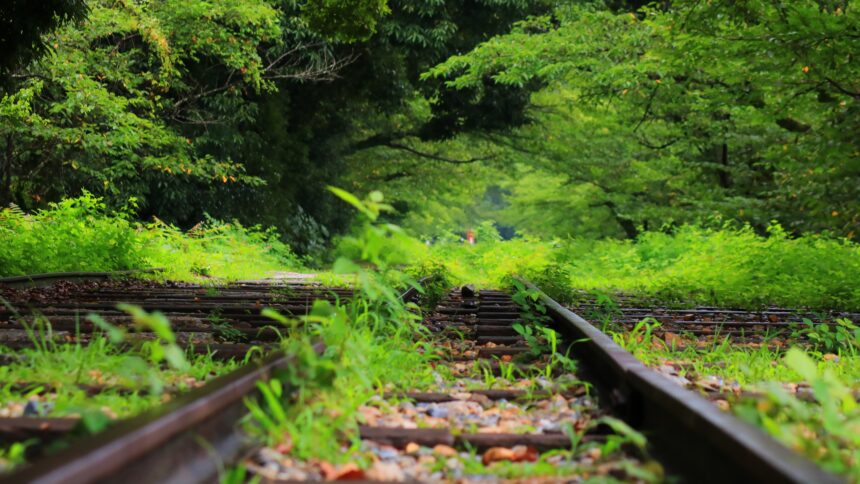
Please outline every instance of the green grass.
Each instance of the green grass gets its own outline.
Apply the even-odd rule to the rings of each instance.
[[[846,477],[852,482],[860,481],[857,463],[860,456],[860,406],[855,394],[860,388],[860,340],[856,334],[845,333],[846,337],[838,347],[829,342],[814,341],[787,349],[777,345],[763,344],[757,348],[733,345],[729,340],[718,340],[703,349],[692,344],[673,351],[662,344],[654,344],[649,332],[653,327],[643,323],[636,332],[612,333],[613,339],[648,365],[655,366],[674,363],[682,366],[679,375],[693,382],[715,376],[730,388],[738,388],[754,396],[739,398],[728,396],[734,414],[760,427],[791,448],[815,461],[828,470]],[[799,383],[809,384],[814,400],[799,397],[788,389]]]
[[[417,322],[416,308],[401,302],[398,297],[405,282],[414,279],[401,272],[398,266],[403,251],[389,250],[390,244],[396,244],[401,234],[398,228],[385,224],[372,223],[380,207],[382,197],[361,202],[350,196],[349,200],[371,219],[346,242],[356,260],[341,258],[334,265],[338,272],[352,274],[358,294],[346,305],[334,305],[318,301],[309,315],[298,321],[290,320],[270,311],[264,313],[289,328],[282,345],[288,354],[296,355],[296,361],[274,380],[259,386],[262,398],[247,401],[251,414],[248,423],[249,429],[265,444],[281,449],[292,458],[333,463],[354,463],[364,468],[371,464],[371,456],[361,452],[357,426],[361,423],[359,406],[373,404],[373,397],[382,393],[437,388],[454,377],[442,367],[434,368],[436,356],[430,336]],[[510,477],[554,476],[561,472],[593,471],[595,466],[582,464],[577,460],[592,444],[577,446],[579,436],[571,430],[572,440],[569,452],[555,453],[566,461],[561,467],[547,464],[546,460],[531,464],[501,464],[485,466],[473,455],[461,462],[470,473]],[[616,433],[598,445],[603,456],[614,458],[622,446],[633,445],[644,449],[644,438],[619,422],[613,420],[605,423],[617,426]],[[654,481],[662,470],[641,468],[641,478]],[[319,354],[313,349],[316,342],[325,342],[325,350]],[[442,272],[438,264],[421,265]],[[548,336],[547,345],[554,348],[555,341]],[[638,463],[630,462],[631,469]]]
[[[89,345],[71,344],[50,344],[37,348],[14,351],[21,360],[0,367],[0,407],[16,404],[25,404],[29,398],[50,402],[50,412],[45,416],[65,416],[106,409],[115,417],[127,417],[161,403],[166,392],[177,393],[193,388],[194,382],[201,382],[236,368],[238,363],[213,360],[210,355],[188,355],[188,365],[180,368],[170,365],[162,365],[151,357],[151,346],[145,345],[138,349],[121,349],[109,342],[107,338],[96,335]],[[77,384],[107,387],[105,392],[90,397]],[[24,382],[32,385],[25,391],[13,389],[13,384]],[[50,391],[43,392],[45,384],[51,386]],[[14,353],[1,347],[3,353]],[[42,392],[46,397],[38,397]]]
[[[128,418],[158,406],[206,381],[235,369],[239,363],[215,361],[210,355],[188,355],[185,366],[178,368],[152,357],[152,345],[145,345],[131,350],[118,348],[102,336],[95,336],[89,345],[41,343],[37,348],[12,351],[0,346],[0,353],[20,356],[18,361],[0,367],[0,411],[3,416],[23,416],[56,417],[76,417],[81,420],[68,439],[64,438],[43,449],[49,453],[66,445],[69,440],[81,435],[97,433],[113,420]],[[27,462],[24,449],[39,444],[38,438],[0,446],[0,476]],[[93,396],[78,384],[100,387],[100,391]]]
[[[635,335],[619,333],[610,333],[615,341],[646,364],[656,367],[665,361],[684,363],[680,374],[713,375],[749,388],[768,382],[782,382],[786,383],[802,381],[803,376],[782,360],[787,349],[765,344],[758,347],[747,347],[733,345],[730,339],[717,339],[706,348],[698,348],[691,344],[675,350],[667,348],[662,344],[653,344],[653,340],[645,338],[640,341]],[[806,352],[815,362],[818,372],[828,372],[843,381],[860,382],[860,352],[857,348],[849,345],[840,349],[835,353],[826,353],[805,347]]]
[[[14,356],[11,362],[0,367],[0,416],[80,417],[80,421],[72,436],[99,432],[114,419],[130,417],[159,405],[209,379],[236,369],[241,363],[217,361],[209,354],[197,354],[182,351],[166,317],[157,312],[148,313],[135,306],[119,305],[132,316],[134,327],[151,331],[153,338],[143,341],[128,337],[129,328],[116,328],[93,314],[88,318],[105,331],[91,334],[88,344],[65,344],[55,342],[50,336],[50,322],[38,318],[27,330],[34,347],[14,351],[0,346],[0,353]],[[0,475],[25,462],[24,448],[38,444],[38,439],[0,447]],[[49,452],[65,445],[67,438],[45,449]],[[82,386],[97,387],[98,393],[92,396]]]
[[[257,227],[245,227],[237,222],[205,221],[186,233],[157,219],[150,223],[134,222],[130,210],[109,213],[101,200],[87,193],[80,197],[66,200],[29,215],[9,208],[0,210],[0,277],[49,272],[80,271],[109,271],[159,267],[166,271],[159,276],[169,280],[246,279],[263,277],[272,272],[299,269],[303,266],[287,245],[279,241],[276,233]]]
[[[446,265],[457,282],[499,287],[511,273],[538,279],[542,286],[550,284],[581,289],[611,292],[619,291],[671,301],[745,307],[773,304],[795,307],[860,309],[860,287],[856,283],[856,274],[860,273],[860,245],[828,236],[809,236],[790,238],[777,226],[772,227],[768,238],[757,235],[749,228],[707,229],[686,225],[671,233],[647,232],[634,241],[576,239],[545,241],[525,237],[506,241],[483,240],[472,246],[454,242],[441,242],[429,248],[429,257],[439,260]]]

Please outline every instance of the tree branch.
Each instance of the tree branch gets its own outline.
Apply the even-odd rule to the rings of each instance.
[[[646,108],[641,118],[634,128],[632,132],[636,133],[643,123],[644,123],[651,111],[652,106],[658,90],[661,84],[657,84],[652,91],[648,99],[647,103]]]
[[[668,141],[662,144],[656,145],[651,143],[643,137],[638,137],[637,140],[640,144],[648,148],[655,150],[661,150],[669,147],[679,142],[683,138],[676,138]]]
[[[352,144],[347,151],[350,154],[376,147],[383,146],[387,146],[388,144],[397,140],[418,135],[414,132],[404,132],[385,133],[379,133]]]
[[[319,47],[323,44],[299,44],[291,49],[280,54],[263,69],[263,79],[279,79],[303,80],[315,81],[331,81],[337,78],[337,73],[344,67],[355,61],[359,56],[352,54],[339,58],[334,57],[326,48],[321,49],[321,59],[311,62],[305,62],[301,56],[295,55],[300,52],[315,47]],[[301,65],[299,71],[294,69]]]
[[[384,146],[405,151],[420,157],[452,164],[469,164],[489,160],[495,158],[496,155],[485,156],[468,158],[469,159],[456,159],[447,157],[434,153],[426,153],[406,145],[401,144],[394,142],[388,142]]]
[[[824,79],[836,89],[842,93],[846,95],[850,96],[856,99],[860,99],[860,92],[848,90],[842,86],[834,80],[828,77]]]

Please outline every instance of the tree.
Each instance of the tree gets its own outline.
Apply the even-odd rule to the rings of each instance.
[[[248,1],[230,0],[208,1],[116,2],[90,1],[90,11],[84,26],[70,25],[44,37],[54,52],[37,63],[14,71],[16,82],[0,102],[0,150],[3,168],[0,172],[0,205],[13,201],[25,207],[86,189],[122,203],[130,196],[138,197],[149,214],[164,206],[174,206],[174,220],[192,212],[181,209],[190,192],[212,184],[261,184],[261,178],[245,175],[242,165],[212,142],[211,132],[228,132],[235,136],[238,125],[253,121],[256,111],[251,98],[276,91],[278,82],[330,80],[343,62],[328,55],[324,34],[314,34],[307,25],[343,7],[342,2],[325,2],[310,15],[303,17],[316,2],[292,7],[290,12],[278,10],[265,0]],[[350,37],[362,33],[356,25],[369,26],[379,12],[379,1],[362,0],[377,9],[359,9],[358,17],[340,17],[337,24],[326,25],[325,35],[341,36],[337,29],[342,26]]]
[[[435,152],[431,140],[445,139],[472,129],[483,129],[491,123],[501,126],[497,112],[487,111],[471,102],[470,94],[446,89],[442,83],[424,83],[420,73],[458,51],[465,51],[485,40],[506,32],[515,21],[546,10],[545,2],[522,0],[465,0],[441,2],[429,1],[389,1],[390,12],[377,23],[376,33],[363,42],[330,42],[331,56],[352,61],[341,67],[336,77],[324,83],[280,82],[278,92],[258,98],[260,113],[256,121],[242,126],[240,139],[225,131],[222,145],[253,174],[267,181],[263,186],[217,193],[218,200],[205,201],[219,204],[219,210],[280,227],[293,234],[301,249],[318,248],[330,232],[347,228],[352,218],[325,189],[326,185],[377,188],[363,183],[385,183],[377,177],[408,171],[410,176],[400,178],[404,187],[434,166],[454,166],[432,156]],[[511,93],[511,106],[525,107],[528,95],[525,91],[503,87]],[[404,189],[396,203],[403,207],[408,190]],[[470,119],[469,123],[457,124],[457,119]],[[457,162],[456,149],[449,152]]]
[[[347,227],[349,218],[322,188],[347,173],[348,159],[375,149],[389,149],[406,156],[433,160],[418,149],[422,139],[445,139],[466,131],[523,122],[518,115],[528,100],[521,90],[499,86],[500,100],[479,107],[468,93],[446,91],[443,84],[419,80],[424,69],[507,30],[514,21],[547,9],[546,3],[527,0],[392,1],[372,0],[313,0],[286,2],[224,0],[208,1],[113,2],[93,0],[84,25],[68,25],[43,38],[54,52],[35,64],[17,67],[14,84],[0,103],[0,204],[14,201],[27,209],[86,189],[118,204],[133,196],[139,199],[143,217],[155,215],[186,226],[198,221],[205,211],[216,216],[233,216],[295,230],[306,249],[327,236],[327,229]]]
[[[605,207],[628,236],[636,234],[628,225],[642,226],[717,215],[749,221],[763,231],[773,217],[794,231],[833,230],[850,237],[857,235],[860,163],[857,119],[858,67],[852,54],[858,51],[860,16],[842,3],[809,1],[782,4],[760,1],[707,3],[692,1],[672,2],[671,8],[642,10],[637,14],[620,14],[594,7],[562,7],[553,16],[522,23],[513,33],[492,39],[465,55],[452,57],[428,74],[447,81],[449,87],[476,91],[480,97],[493,95],[482,88],[490,78],[496,84],[519,87],[540,81],[570,98],[554,97],[553,110],[572,114],[566,132],[607,130],[614,144],[604,145],[606,158],[586,149],[587,143],[574,143],[559,165],[540,168],[570,179],[572,191],[584,183],[599,188],[596,203]],[[606,180],[588,164],[595,161],[628,167]],[[562,126],[545,114],[537,123],[547,135]],[[541,161],[554,151],[552,142],[531,149]],[[549,107],[531,104],[546,114]],[[658,174],[657,178],[642,177],[643,173]],[[637,182],[624,186],[624,179]]]

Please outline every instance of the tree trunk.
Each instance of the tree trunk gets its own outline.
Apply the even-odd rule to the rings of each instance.
[[[621,217],[615,214],[615,218],[624,231],[627,238],[631,239],[635,239],[640,234],[638,229],[632,220]]]
[[[639,231],[634,221],[626,217],[621,216],[617,211],[617,208],[614,202],[610,201],[604,201],[603,205],[607,207],[613,217],[625,233],[626,237],[630,239],[634,239],[639,235]]]
[[[723,143],[720,150],[720,161],[721,167],[719,170],[719,175],[720,187],[728,189],[732,187],[732,183],[731,176],[729,169],[728,154],[728,147],[727,143]]]
[[[12,177],[14,150],[13,137],[9,133],[6,137],[4,156],[0,165],[0,208],[8,206],[12,201]]]

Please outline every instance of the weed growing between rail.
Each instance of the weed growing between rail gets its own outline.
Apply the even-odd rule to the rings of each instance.
[[[254,430],[271,446],[280,446],[298,459],[321,459],[333,463],[355,462],[358,442],[358,409],[377,393],[425,387],[435,380],[430,362],[434,357],[431,352],[425,351],[427,344],[417,337],[420,333],[414,306],[402,303],[397,287],[416,282],[392,265],[398,254],[390,249],[392,240],[404,236],[396,226],[374,223],[380,212],[387,209],[379,194],[372,194],[368,200],[361,201],[344,192],[334,191],[367,217],[363,229],[347,243],[357,249],[363,266],[372,265],[375,270],[369,270],[347,258],[338,259],[334,266],[336,272],[351,275],[359,295],[347,304],[332,305],[326,302],[317,302],[309,315],[298,321],[290,320],[270,311],[266,313],[288,328],[282,344],[285,351],[297,358],[296,364],[287,369],[287,376],[259,385],[263,397],[260,402],[249,401]],[[351,443],[350,452],[344,453],[342,447],[345,440]],[[367,457],[358,456],[358,463],[367,465]],[[318,342],[325,346],[321,353],[316,350]]]
[[[102,330],[94,333],[85,342],[81,335],[77,335],[73,344],[56,341],[50,321],[40,316],[26,329],[33,348],[5,352],[13,357],[13,361],[0,367],[0,375],[5,384],[2,390],[12,396],[20,392],[22,385],[30,394],[55,393],[84,397],[85,393],[78,386],[104,387],[105,393],[86,400],[87,404],[100,409],[98,399],[103,397],[109,399],[116,395],[129,394],[136,398],[144,395],[162,400],[166,390],[174,393],[187,389],[210,377],[235,368],[239,363],[214,361],[211,355],[186,353],[180,346],[167,318],[159,312],[148,313],[136,306],[122,304],[118,307],[132,317],[132,325],[128,328],[120,328],[104,321],[100,316],[94,314],[87,317]],[[59,398],[51,403],[51,416],[74,413],[75,405]],[[134,413],[109,406],[112,414],[125,416]],[[46,416],[46,412],[38,411],[39,415]]]
[[[765,430],[782,442],[833,472],[847,477],[853,482],[860,480],[857,463],[860,459],[860,406],[857,399],[860,377],[860,339],[853,324],[844,320],[834,327],[809,323],[795,330],[791,340],[799,344],[786,350],[783,338],[773,338],[756,345],[737,345],[728,338],[715,338],[707,345],[698,344],[695,338],[682,336],[677,345],[668,345],[653,334],[661,325],[655,319],[641,321],[632,331],[611,333],[615,341],[650,366],[656,368],[687,387],[708,394],[717,392],[723,395],[717,404]],[[796,340],[804,336],[810,339]]]
[[[237,222],[227,223],[209,219],[186,233],[157,219],[147,224],[132,221],[133,202],[123,211],[108,213],[102,200],[86,193],[80,197],[66,200],[31,214],[7,208],[0,209],[0,277],[47,272],[128,270],[157,267],[165,270],[161,277],[172,280],[231,279],[260,278],[272,272],[300,268],[301,264],[290,248],[278,240],[277,233],[257,227],[245,227]]]
[[[352,275],[358,295],[349,302],[335,305],[319,301],[309,315],[294,321],[270,311],[264,312],[286,328],[283,349],[298,360],[278,378],[259,386],[261,398],[246,401],[250,411],[248,429],[267,445],[248,469],[263,476],[269,463],[283,469],[284,462],[297,473],[291,478],[302,479],[309,477],[302,469],[311,467],[327,476],[363,476],[363,469],[376,469],[381,453],[392,452],[359,439],[359,425],[378,415],[386,415],[395,399],[381,397],[406,391],[439,390],[464,382],[453,377],[456,366],[437,365],[439,346],[431,346],[430,334],[418,323],[417,306],[401,302],[397,288],[415,286],[416,281],[396,267],[398,251],[387,248],[402,236],[398,227],[378,222],[378,214],[387,208],[378,193],[363,201],[335,189],[336,193],[366,216],[365,224],[348,242],[359,259],[341,258],[334,263],[335,271]],[[543,454],[536,462],[484,462],[476,452],[458,453],[451,449],[425,449],[426,472],[448,473],[454,469],[462,475],[484,475],[505,478],[599,474],[597,460],[618,454],[621,447],[632,446],[644,451],[644,438],[618,420],[607,418],[584,424],[582,428],[565,428],[571,440],[571,448]],[[536,351],[551,350],[554,360],[539,374],[531,375],[534,391],[565,389],[564,383],[575,383],[582,389],[582,382],[555,381],[555,368],[566,374],[575,369],[575,364],[560,354],[554,332],[530,322],[520,327],[525,333],[531,330]],[[511,360],[499,360],[501,371],[499,377],[475,364],[468,380],[482,388],[493,388],[495,383],[508,382],[500,388],[508,388],[519,376]],[[626,474],[647,481],[658,480],[661,470],[622,459]],[[617,432],[601,442],[581,442],[585,432],[599,425],[607,425]],[[224,478],[229,482],[247,477],[247,471],[240,468],[230,471]],[[441,285],[428,297],[438,299],[444,289]],[[517,431],[532,432],[537,429],[525,426]],[[467,426],[458,432],[477,431]],[[443,272],[439,267],[431,264],[433,271]]]
[[[48,351],[28,349],[16,351],[21,361],[0,367],[0,379],[5,382],[0,389],[0,413],[4,416],[70,417],[98,411],[112,419],[128,417],[164,402],[169,396],[194,388],[206,380],[235,368],[237,364],[214,361],[206,355],[197,355],[189,359],[189,366],[182,370],[150,363],[144,356],[114,347],[105,338],[97,337],[87,346],[64,344]]]
[[[737,414],[749,421],[760,426],[786,444],[820,463],[824,468],[847,477],[854,482],[860,481],[860,468],[856,465],[860,459],[860,409],[854,388],[836,375],[832,368],[818,364],[814,358],[794,347],[785,354],[784,363],[810,385],[815,402],[801,400],[777,383],[769,382],[764,387],[766,398],[755,402],[742,402],[734,408]],[[852,366],[857,366],[857,358],[855,354]]]
[[[84,344],[79,334],[75,343],[58,342],[54,339],[49,321],[39,318],[27,330],[33,347],[13,351],[0,347],[0,352],[10,358],[10,362],[0,367],[0,417],[73,417],[81,419],[70,437],[99,432],[114,420],[129,417],[164,403],[179,394],[202,385],[206,380],[236,369],[240,363],[213,360],[212,355],[187,353],[181,349],[167,319],[159,313],[147,313],[134,306],[123,306],[133,318],[132,331],[112,326],[94,315],[90,318],[104,330],[93,334]],[[15,443],[0,449],[0,472],[6,472],[25,462],[25,449],[41,444],[35,440]],[[53,452],[66,445],[65,439],[53,444],[42,452]],[[136,330],[147,330],[153,336],[144,339]]]
[[[28,443],[17,442],[5,447],[0,447],[0,475],[2,475],[13,470],[26,462],[26,450],[28,446]]]

